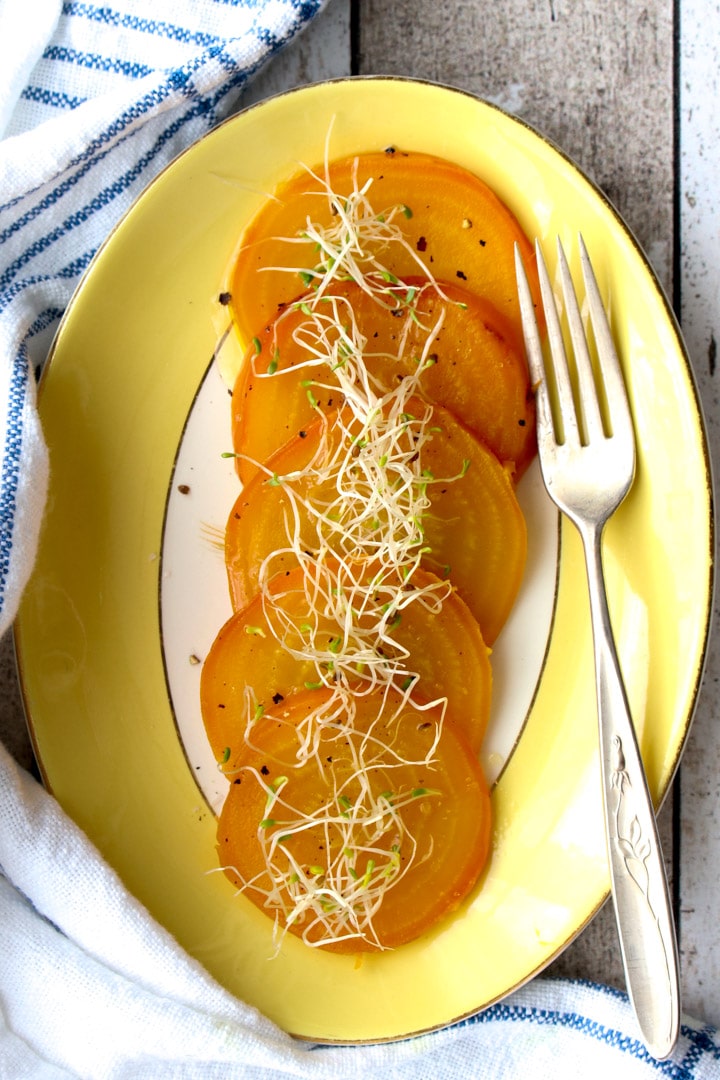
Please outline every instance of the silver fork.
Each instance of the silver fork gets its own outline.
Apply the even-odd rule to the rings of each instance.
[[[547,324],[548,356],[545,360],[528,281],[518,249],[515,253],[521,313],[531,379],[536,388],[538,447],[542,475],[550,497],[578,528],[584,547],[591,607],[606,834],[612,893],[627,986],[645,1045],[657,1060],[668,1057],[677,1041],[680,1017],[678,955],[669,894],[653,806],[633,726],[614,641],[608,609],[601,554],[604,525],[629,492],[635,473],[635,445],[633,427],[625,386],[602,300],[585,246],[579,238],[580,257],[597,361],[595,371],[567,261],[558,239],[558,267],[574,366],[575,395],[556,302],[539,243],[536,247],[543,308]]]

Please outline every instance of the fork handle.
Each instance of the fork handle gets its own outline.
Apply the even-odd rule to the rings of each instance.
[[[678,952],[668,886],[654,811],[624,687],[609,617],[601,553],[602,526],[582,528],[589,588],[594,647],[605,819],[612,893],[628,992],[646,1045],[657,1060],[669,1056],[678,1038],[680,1018]]]

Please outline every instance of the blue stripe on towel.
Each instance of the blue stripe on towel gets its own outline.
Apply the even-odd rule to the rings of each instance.
[[[201,31],[150,18],[143,18],[114,10],[109,7],[100,7],[90,4],[75,2],[63,3],[62,15],[80,17],[113,27],[127,29],[154,36],[168,39],[186,45],[210,46],[223,40],[216,35]]]
[[[29,85],[24,88],[21,95],[23,99],[38,102],[50,106],[62,109],[73,109],[84,103],[87,99],[83,97],[73,96],[58,91],[50,90],[42,87]]]
[[[28,377],[27,345],[23,342],[13,361],[5,419],[5,434],[2,469],[0,476],[0,613],[4,605],[6,583],[9,575],[17,505],[17,492],[20,473],[23,428],[22,417],[25,402]]]
[[[64,314],[64,309],[55,306],[51,306],[39,312],[34,321],[28,330],[25,336],[25,341],[29,341],[46,330],[54,324],[58,324]]]
[[[716,1062],[720,1062],[720,1047],[717,1042],[717,1031],[713,1026],[709,1025],[701,1029],[696,1029],[682,1024],[681,1033],[690,1041],[690,1048],[683,1062],[686,1069],[691,1070],[687,1076],[695,1076],[695,1066],[699,1064],[704,1056],[708,1056]]]
[[[555,1026],[576,1031],[642,1061],[668,1080],[694,1080],[696,1075],[695,1068],[704,1058],[710,1057],[713,1061],[720,1062],[720,1047],[717,1041],[717,1031],[711,1025],[699,1030],[686,1025],[681,1025],[681,1033],[689,1042],[688,1050],[681,1061],[671,1060],[659,1061],[650,1055],[644,1044],[637,1038],[599,1023],[583,1015],[501,1002],[452,1026],[459,1028],[480,1024],[491,1024],[497,1022],[528,1024],[539,1026]],[[624,992],[588,983],[596,990],[628,1000]]]
[[[65,46],[55,45],[46,48],[42,59],[67,63],[99,71],[117,73],[133,78],[140,78],[152,73],[154,69],[147,65],[99,54],[85,52]]]

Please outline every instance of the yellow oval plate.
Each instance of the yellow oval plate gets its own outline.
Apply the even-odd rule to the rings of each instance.
[[[186,427],[204,423],[195,406],[199,388],[224,410],[226,392],[208,370],[217,342],[210,311],[240,233],[267,193],[304,163],[321,162],[330,128],[332,157],[394,145],[451,158],[483,177],[513,209],[529,236],[549,242],[558,233],[575,259],[580,228],[596,266],[627,377],[638,439],[638,474],[633,490],[607,531],[606,552],[611,607],[652,790],[660,800],[678,763],[701,677],[712,588],[712,506],[705,436],[690,368],[666,301],[635,242],[607,202],[566,157],[522,123],[462,92],[403,80],[371,79],[327,83],[282,95],[233,118],[187,151],[149,187],[96,257],[62,324],[41,388],[40,408],[51,456],[51,492],[36,569],[22,605],[17,631],[21,676],[36,750],[47,785],[147,907],[220,982],[295,1034],[318,1041],[393,1039],[448,1023],[497,1000],[541,969],[587,922],[607,894],[589,621],[581,550],[572,529],[562,525],[559,560],[553,550],[541,575],[540,608],[528,607],[509,663],[531,671],[529,701],[516,718],[521,735],[494,785],[495,845],[488,871],[467,904],[429,936],[393,952],[361,959],[321,954],[290,937],[272,960],[271,924],[215,872],[213,797],[196,777],[204,768],[177,725],[173,702],[195,694],[192,636],[173,638],[173,598],[198,589],[195,570],[172,553],[177,527],[166,529],[181,496],[198,502],[195,519],[208,525],[205,549],[212,552],[212,524],[224,520],[228,503],[187,454]],[[186,652],[186,674],[167,677],[168,658]],[[222,470],[214,442],[209,457]]]

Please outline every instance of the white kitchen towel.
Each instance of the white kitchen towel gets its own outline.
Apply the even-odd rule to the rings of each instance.
[[[479,1016],[451,1029],[395,1044],[350,1048],[309,1046],[292,1040],[264,1017],[220,988],[150,917],[57,804],[0,746],[0,1080],[109,1080],[315,1077],[328,1078],[536,1078],[617,1077],[720,1078],[720,1052],[714,1030],[687,1019],[673,1059],[657,1064],[643,1049],[626,996],[614,990],[582,983],[537,980]],[[42,362],[51,335],[78,280],[114,224],[153,176],[173,157],[230,112],[237,93],[249,77],[319,11],[324,0],[121,0],[102,5],[71,0],[0,0],[0,633],[11,624],[34,558],[48,482],[46,453],[35,409],[35,370]]]

